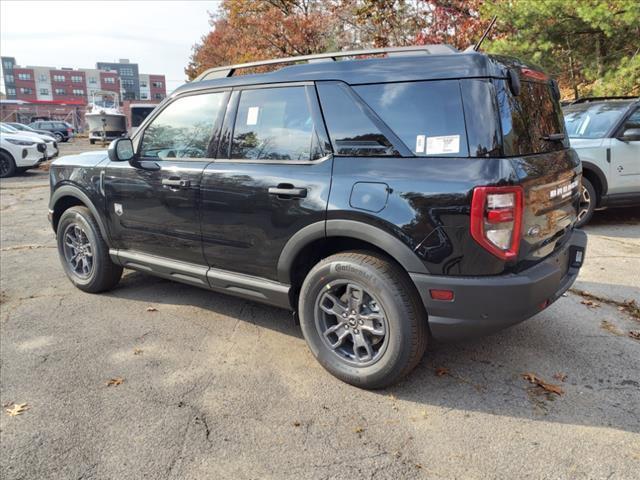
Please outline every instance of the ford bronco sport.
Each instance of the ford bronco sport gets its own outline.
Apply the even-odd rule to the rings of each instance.
[[[411,371],[423,355],[428,338],[447,340],[494,332],[535,315],[560,297],[574,281],[584,258],[587,236],[574,228],[580,194],[581,165],[565,134],[557,84],[537,69],[511,59],[472,52],[463,54],[445,45],[333,53],[214,68],[172,93],[143,123],[133,137],[114,140],[109,150],[59,158],[50,170],[51,195],[49,213],[64,270],[76,287],[91,293],[114,288],[124,267],[297,311],[303,334],[314,356],[332,375],[363,388],[379,388],[392,384]],[[296,63],[264,74],[264,67]],[[263,70],[249,75],[234,75],[241,69]]]

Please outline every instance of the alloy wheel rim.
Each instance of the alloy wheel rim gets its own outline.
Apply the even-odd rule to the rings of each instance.
[[[582,186],[582,190],[580,198],[579,210],[578,217],[578,221],[582,220],[588,213],[590,209],[591,203],[591,197],[589,192],[586,187]]]
[[[78,223],[72,223],[67,226],[63,234],[63,247],[65,260],[70,271],[75,275],[82,279],[86,279],[90,277],[93,271],[94,266],[93,255],[93,248],[86,232]]]
[[[315,308],[315,322],[317,331],[324,344],[332,353],[349,364],[358,367],[364,367],[376,363],[383,355],[387,347],[389,335],[389,328],[386,315],[378,299],[359,284],[349,281],[336,281],[329,284],[321,291],[317,298]]]

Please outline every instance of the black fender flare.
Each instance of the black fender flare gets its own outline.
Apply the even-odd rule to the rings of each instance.
[[[592,172],[596,175],[602,186],[601,198],[606,196],[608,189],[608,182],[605,173],[595,164],[589,161],[582,161],[583,171],[583,176],[586,169]]]
[[[108,231],[98,210],[88,195],[79,187],[67,184],[59,187],[54,191],[49,202],[50,210],[54,210],[57,203],[62,197],[74,197],[85,205],[91,212],[99,227],[102,236],[108,244],[110,244]],[[58,227],[52,223],[54,230]]]
[[[280,255],[277,266],[277,275],[279,282],[290,284],[290,273],[294,262],[301,250],[314,241],[324,238],[339,237],[351,238],[364,241],[379,248],[390,256],[402,266],[407,272],[429,274],[428,270],[416,254],[398,238],[375,226],[358,221],[350,220],[335,219],[313,223],[305,227],[292,236],[285,245]]]

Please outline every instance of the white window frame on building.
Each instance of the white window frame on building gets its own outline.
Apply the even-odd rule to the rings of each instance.
[[[164,95],[161,93],[156,93],[154,96],[155,99],[158,100],[162,100],[164,99]]]
[[[46,74],[40,74],[39,77],[39,81],[40,81],[44,82],[48,80],[48,78]]]
[[[54,91],[56,95],[66,95],[66,90],[63,88],[56,88]]]
[[[46,88],[40,88],[39,92],[41,96],[42,95],[49,95],[49,90]]]
[[[134,74],[134,72],[132,68],[128,67],[121,67],[120,70],[120,76],[133,76]]]
[[[14,76],[11,74],[6,74],[5,77],[5,81],[11,83],[12,83],[16,80],[14,80]]]
[[[16,95],[16,91],[15,88],[11,87],[7,87],[7,95],[15,96]]]
[[[21,94],[28,95],[29,95],[33,94],[33,90],[31,88],[27,87],[21,87],[20,90]]]
[[[58,82],[66,82],[66,76],[62,74],[54,74],[53,77],[53,81]]]
[[[158,81],[154,81],[153,83],[152,81],[152,86],[155,88],[163,88],[163,82]]]
[[[71,78],[71,82],[74,83],[83,83],[83,77],[79,75],[72,75]]]
[[[104,83],[113,84],[115,84],[115,78],[113,77],[104,77]]]
[[[97,79],[94,77],[89,77],[89,84],[97,84]]]
[[[30,73],[22,72],[24,73],[18,73],[17,77],[19,81],[20,80],[27,81],[27,80],[31,80],[32,78]]]
[[[82,89],[73,89],[72,92],[73,95],[76,96],[83,96],[85,95],[85,91]]]

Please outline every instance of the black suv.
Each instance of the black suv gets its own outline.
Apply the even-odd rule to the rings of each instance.
[[[51,167],[50,216],[65,273],[79,289],[95,293],[115,287],[125,267],[297,311],[306,342],[321,364],[340,379],[364,388],[379,388],[392,384],[412,369],[423,355],[428,338],[448,340],[493,332],[533,316],[558,299],[574,281],[584,258],[586,235],[574,227],[580,194],[581,165],[566,139],[557,85],[539,70],[513,60],[472,52],[463,54],[445,45],[324,54],[212,69],[177,90],[145,120],[132,139],[116,139],[105,152],[94,152],[57,159]],[[287,62],[299,63],[267,73],[233,75],[238,69],[271,66]]]
[[[67,122],[51,120],[39,120],[28,125],[31,129],[46,131],[51,135],[55,137],[58,142],[66,142],[73,137],[75,131],[73,127],[69,124]]]

